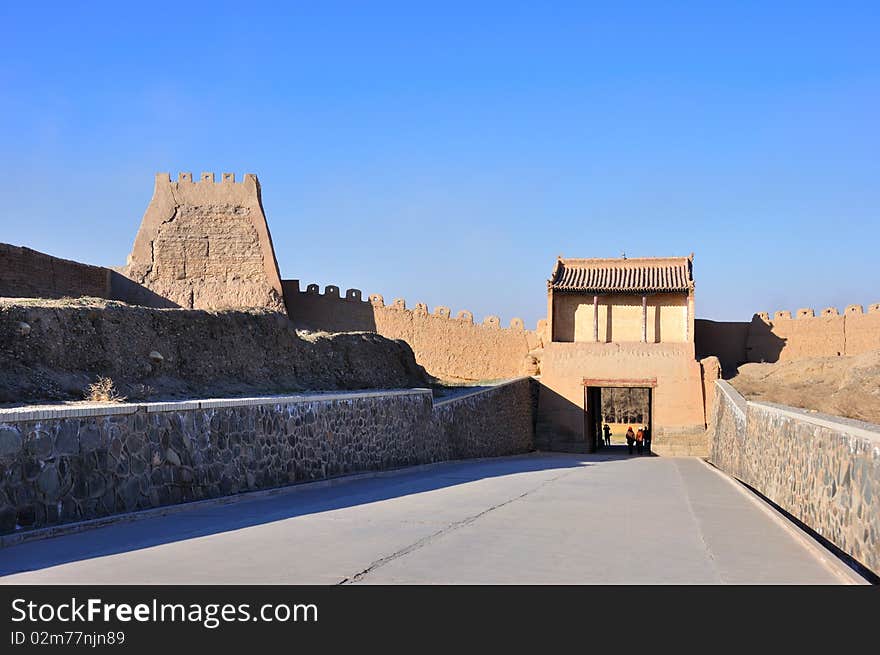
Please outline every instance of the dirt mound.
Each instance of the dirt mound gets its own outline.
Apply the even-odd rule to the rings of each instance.
[[[426,373],[416,364],[413,352],[405,342],[390,340],[373,333],[299,334],[285,315],[265,310],[224,311],[218,312],[176,309],[152,309],[92,298],[51,300],[9,299],[0,300],[0,403],[15,403],[54,400],[83,400],[84,389],[101,375],[113,379],[120,394],[132,400],[152,400],[198,396],[229,396],[263,393],[372,388],[406,388],[427,385]]]
[[[855,356],[822,357],[770,364],[766,363],[751,363],[740,366],[737,375],[729,381],[739,392],[749,399],[767,401],[880,424],[880,349]]]

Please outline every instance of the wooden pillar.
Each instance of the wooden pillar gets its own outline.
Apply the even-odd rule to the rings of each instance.
[[[694,341],[694,335],[693,331],[694,327],[694,301],[693,290],[689,291],[686,305],[685,338],[685,342]]]
[[[647,342],[647,298],[644,294],[642,297],[642,342],[645,343]]]
[[[593,324],[593,338],[594,342],[599,342],[598,317],[598,295],[593,295],[593,307],[594,311]]]
[[[685,332],[685,342],[688,342],[690,339],[690,324],[689,326],[690,320],[690,297],[688,297],[686,304],[686,309]]]

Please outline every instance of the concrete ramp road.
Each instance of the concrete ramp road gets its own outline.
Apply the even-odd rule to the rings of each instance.
[[[858,580],[845,566],[732,480],[698,459],[538,453],[525,456],[449,463],[323,485],[304,485],[270,494],[257,494],[226,503],[208,502],[177,512],[10,546],[0,550],[0,583],[49,584],[161,584],[576,583],[662,583],[707,584],[729,583],[838,584]]]

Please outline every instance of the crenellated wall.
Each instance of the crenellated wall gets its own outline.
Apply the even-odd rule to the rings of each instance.
[[[408,309],[404,299],[396,299],[388,306],[380,294],[372,294],[367,301],[359,289],[348,289],[343,295],[337,286],[326,286],[322,295],[317,284],[310,284],[302,291],[298,280],[284,280],[282,284],[288,313],[297,328],[315,331],[372,331],[386,337],[405,341],[414,351],[417,362],[435,377],[454,380],[484,380],[508,378],[537,372],[535,356],[529,353],[542,347],[543,320],[536,330],[526,330],[521,319],[513,318],[508,327],[501,327],[498,316],[488,316],[480,323],[475,323],[471,312],[462,309],[454,318],[449,307],[438,306],[430,313],[425,303],[417,303],[413,309]]]
[[[181,173],[174,183],[166,172],[156,175],[153,195],[145,213],[126,266],[110,269],[57,258],[25,248],[0,244],[0,296],[53,298],[70,297],[97,297],[157,308],[177,307],[212,310],[259,307],[284,312],[281,282],[262,203],[259,183],[255,175],[249,174],[236,183],[234,174],[225,172],[217,183],[213,173],[203,173],[200,180],[194,181],[191,173]]]
[[[867,313],[863,313],[860,305],[851,305],[847,307],[844,315],[845,337],[845,354],[858,354],[872,350],[880,349],[880,303],[875,303],[867,306]]]
[[[831,306],[817,313],[813,308],[802,308],[795,312],[777,311],[772,316],[766,312],[756,313],[750,323],[729,323],[700,320],[695,322],[697,355],[717,355],[725,370],[732,370],[741,363],[788,361],[812,357],[856,355],[880,348],[880,302],[868,306],[866,311],[858,304],[848,305],[843,312]]]
[[[284,311],[281,282],[265,215],[262,207],[260,187],[256,175],[248,174],[237,184],[233,173],[224,173],[217,183],[213,173],[203,173],[200,180],[194,182],[191,173],[180,173],[177,181],[173,183],[167,173],[156,174],[153,196],[145,213],[124,273],[133,280],[181,307],[211,310],[252,307]]]

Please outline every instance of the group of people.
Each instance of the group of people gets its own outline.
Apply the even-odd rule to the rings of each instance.
[[[644,453],[651,454],[651,433],[648,426],[643,426],[634,431],[632,426],[629,426],[625,436],[628,448],[628,454],[633,455],[634,447],[639,455]],[[611,446],[611,436],[612,432],[610,426],[606,423],[603,427],[603,439],[604,445]]]

